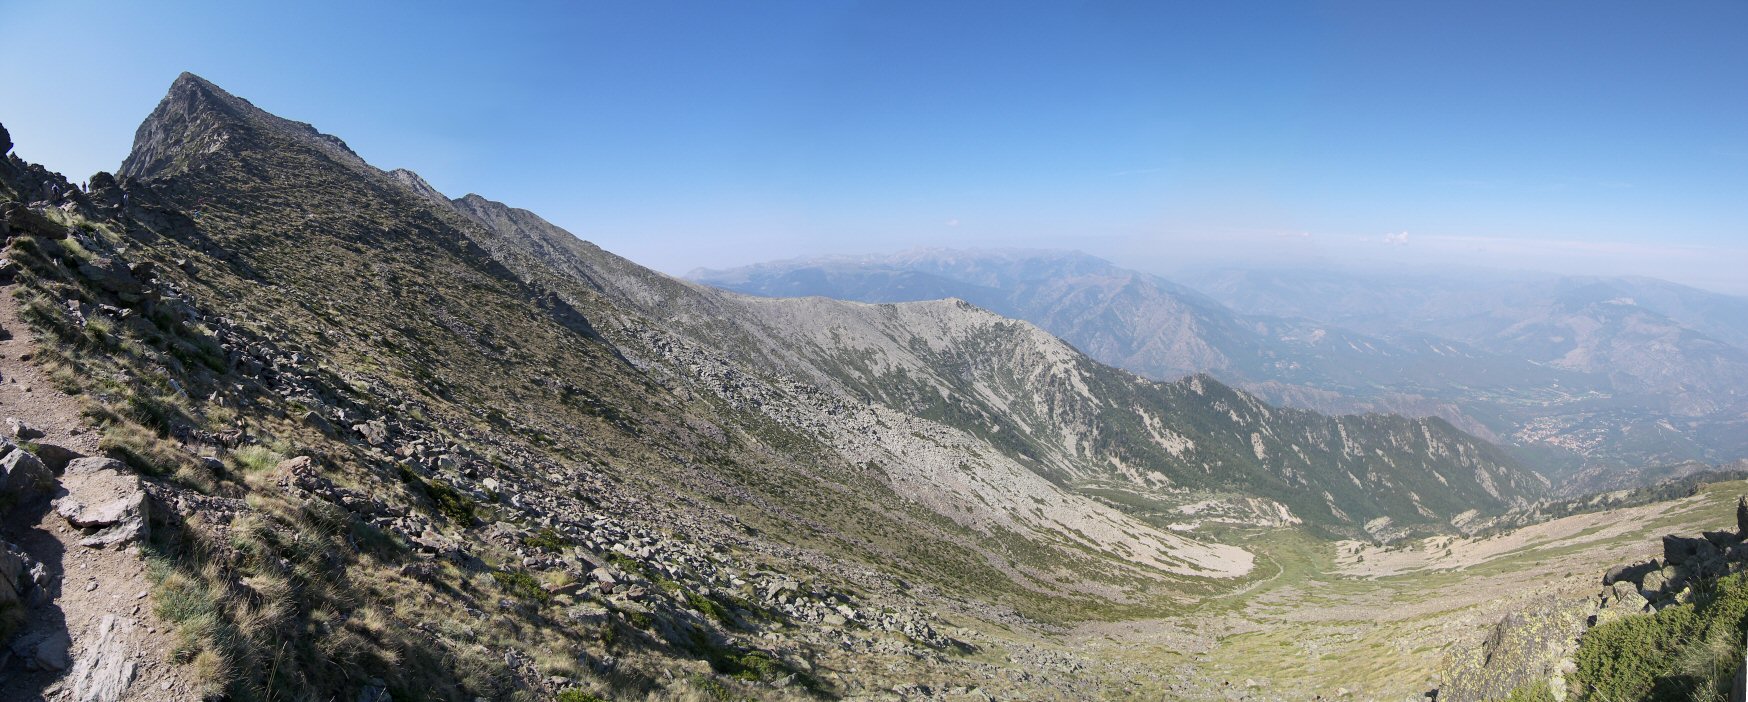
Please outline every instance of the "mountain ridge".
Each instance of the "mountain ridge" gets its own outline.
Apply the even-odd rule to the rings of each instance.
[[[1344,289],[1340,273],[1310,274],[1278,281],[1264,273],[1208,274],[1218,295],[1210,296],[1079,253],[1002,251],[980,268],[983,252],[929,249],[895,254],[798,259],[694,274],[696,280],[741,292],[782,297],[813,295],[870,301],[898,301],[953,295],[1045,327],[1101,361],[1161,380],[1206,371],[1276,402],[1333,413],[1401,411],[1442,417],[1472,434],[1510,445],[1554,479],[1575,478],[1566,489],[1579,491],[1594,481],[1574,477],[1646,463],[1725,462],[1741,456],[1739,444],[1722,438],[1737,422],[1732,409],[1741,403],[1743,352],[1684,328],[1653,310],[1632,305],[1617,283],[1570,278],[1555,288],[1560,306],[1543,312],[1496,303],[1493,317],[1463,312],[1456,290],[1482,290],[1475,284],[1433,279],[1432,290]],[[1445,322],[1398,325],[1370,320],[1405,314],[1446,314]],[[1730,308],[1703,294],[1690,307],[1728,323]],[[1496,287],[1531,286],[1520,276],[1508,276],[1483,296],[1499,297]],[[1657,429],[1665,414],[1680,416],[1681,430]],[[1029,257],[1031,275],[1004,275]],[[1351,320],[1363,334],[1341,328]],[[1305,307],[1308,301],[1327,302],[1324,308]]]
[[[182,76],[146,122],[122,178],[93,177],[91,190],[45,201],[41,170],[0,170],[8,246],[23,314],[46,340],[33,362],[82,403],[102,446],[153,489],[150,602],[174,627],[190,694],[304,700],[368,695],[450,699],[550,697],[569,690],[615,698],[691,699],[728,694],[759,699],[854,697],[927,689],[1045,699],[1218,695],[1222,685],[1186,660],[1107,659],[1053,642],[1070,626],[1179,611],[1271,578],[1258,555],[1280,529],[1371,538],[1456,531],[1476,515],[1524,505],[1547,486],[1497,449],[1439,421],[1373,415],[1338,417],[1276,407],[1204,375],[1163,384],[1097,363],[1042,328],[956,300],[899,304],[774,300],[729,293],[657,273],[579,239],[533,214],[474,195],[447,199],[409,170],[381,171],[309,126],[272,116],[196,77]],[[1033,675],[1044,665],[1073,675]]]
[[[665,285],[640,284],[632,287],[640,291],[665,290],[674,292],[677,296],[664,299],[641,298],[636,304],[644,304],[651,315],[659,309],[683,309],[675,318],[680,324],[688,324],[687,320],[704,320],[695,333],[713,335],[720,326],[715,321],[731,317],[752,318],[776,314],[775,327],[794,333],[800,330],[817,327],[816,319],[822,317],[836,320],[826,324],[832,328],[831,334],[841,339],[861,339],[859,348],[852,343],[851,356],[861,356],[849,366],[837,363],[829,343],[818,338],[797,346],[803,349],[826,349],[827,354],[814,356],[819,361],[791,360],[791,364],[800,362],[814,378],[820,379],[818,368],[854,368],[872,361],[884,361],[888,367],[908,368],[908,372],[926,372],[930,363],[894,361],[890,352],[877,349],[911,349],[936,343],[943,338],[954,338],[956,325],[967,323],[973,328],[986,328],[990,324],[1015,324],[1029,340],[1017,348],[1050,348],[1045,355],[1063,359],[1080,355],[1070,347],[1033,325],[1022,322],[1013,323],[959,301],[919,302],[876,306],[878,310],[889,310],[901,317],[912,311],[931,309],[990,315],[983,321],[970,321],[971,318],[950,321],[931,314],[918,315],[911,321],[898,324],[895,329],[906,330],[921,326],[933,326],[937,331],[912,338],[898,331],[898,336],[882,340],[887,334],[880,323],[858,331],[856,326],[851,326],[854,315],[843,317],[844,310],[867,309],[854,304],[815,299],[795,301],[780,301],[713,294],[706,289],[673,281],[651,271],[642,270],[631,273],[631,278],[668,280]],[[990,397],[988,404],[973,403],[969,406],[935,406],[933,411],[988,417],[1010,414],[1022,406],[1062,406],[1086,401],[1064,400],[1062,396],[1050,401],[1029,400],[992,388],[1038,387],[1036,383],[1023,380],[1000,381],[985,384],[958,385],[959,397]],[[864,397],[870,396],[899,406],[917,401],[927,394],[914,387],[889,387],[882,384],[877,373],[839,371],[835,374],[827,372],[825,380],[838,382]],[[1126,374],[1115,376],[1102,372],[1099,381],[1121,384],[1137,384],[1184,399],[1201,393],[1188,390],[1209,385],[1225,388],[1217,382],[1207,377],[1192,378],[1179,386],[1155,385]],[[547,223],[524,218],[523,222],[537,227],[544,237],[575,241],[575,237]],[[604,267],[577,260],[571,267],[591,270],[581,277],[597,282],[613,276],[602,272]],[[1073,473],[1086,476],[1085,468],[1068,468],[1078,460],[1063,456],[1045,473]],[[779,347],[780,343],[766,346],[757,360],[767,360],[794,354]],[[776,339],[777,333],[742,332],[728,334],[729,338],[746,339]],[[1020,436],[1035,437],[1045,432],[1042,425],[1016,427]],[[1166,456],[1159,459],[1168,463],[1177,462],[1180,476],[1196,472],[1178,458]],[[934,379],[933,387],[940,388],[956,386],[950,374]],[[1125,419],[1112,421],[1147,423],[1145,411]],[[960,343],[967,345],[988,343],[988,337],[979,338],[974,334]],[[1259,406],[1254,399],[1234,395],[1230,402]],[[571,245],[570,250],[586,253],[599,250],[585,245]],[[605,267],[625,266],[622,260],[610,256]],[[1097,413],[1094,402],[1082,406],[1081,414]],[[1336,508],[1332,513],[1341,514],[1357,509],[1351,504],[1345,509]],[[1059,436],[1056,441],[1072,444],[1075,440],[1070,436]],[[727,314],[723,310],[739,307],[744,311],[739,314]],[[1070,384],[1083,387],[1087,380],[1073,380]],[[1289,495],[1283,489],[1275,495],[1276,500]],[[1132,446],[1144,445],[1155,439],[1150,436],[1148,441],[1137,441]],[[1060,369],[1044,373],[1059,375],[1067,371]],[[688,313],[690,309],[709,310],[705,313]],[[1406,514],[1397,513],[1394,518],[1402,520]],[[1365,521],[1382,514],[1368,514]],[[1500,458],[1499,463],[1510,464],[1509,460]],[[957,373],[966,372],[961,364]],[[1444,430],[1456,431],[1443,424]],[[997,353],[1014,353],[1008,349]]]

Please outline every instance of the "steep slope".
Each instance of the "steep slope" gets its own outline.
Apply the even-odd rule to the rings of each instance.
[[[1149,496],[1185,499],[1211,490],[1265,496],[1285,506],[1292,518],[1346,529],[1368,524],[1444,522],[1472,508],[1495,511],[1536,493],[1544,486],[1501,454],[1439,421],[1373,416],[1329,419],[1311,413],[1273,408],[1202,375],[1162,385],[1098,364],[1031,324],[1010,320],[959,301],[870,306],[824,299],[774,299],[739,296],[667,278],[600,250],[537,218],[500,205],[478,216],[498,230],[506,247],[540,258],[561,250],[571,254],[555,265],[702,346],[721,350],[763,371],[801,377],[856,399],[948,424],[1061,486],[1115,486]],[[478,212],[482,201],[471,198],[470,211]]]
[[[973,644],[949,640],[919,608],[954,616],[1006,617],[1053,602],[1050,576],[1121,599],[1111,580],[1157,583],[1170,568],[1229,555],[1103,510],[1141,544],[1135,564],[1077,550],[1074,556],[1112,572],[1105,581],[1041,559],[1030,579],[1012,562],[1051,551],[1022,533],[997,544],[895,494],[886,477],[794,427],[656,383],[607,344],[578,310],[510,274],[473,241],[487,233],[318,137],[283,123],[193,76],[183,76],[140,132],[140,148],[121,183],[99,173],[92,192],[61,203],[6,203],[10,249],[26,316],[55,342],[35,356],[55,382],[88,399],[106,451],[129,462],[153,486],[157,517],[147,555],[159,567],[149,604],[176,625],[177,656],[193,663],[203,692],[241,698],[322,699],[391,693],[402,698],[546,697],[574,684],[613,697],[683,697],[718,690],[759,698],[827,695],[890,687],[896,681],[976,681],[986,677],[944,656]],[[1088,681],[1032,682],[1033,695],[1084,697]],[[7,201],[50,190],[36,174],[3,192]],[[1107,600],[1083,596],[1073,606],[1096,607]]]
[[[141,127],[120,179],[97,173],[87,194],[13,158],[0,181],[8,273],[40,347],[31,360],[58,388],[81,399],[103,452],[129,465],[152,498],[148,606],[173,627],[173,654],[197,693],[243,699],[549,699],[565,688],[613,699],[794,698],[976,688],[1004,699],[1160,698],[1182,663],[1095,660],[1052,643],[1047,633],[1073,621],[1174,612],[1255,576],[1252,554],[1188,525],[1222,502],[1247,525],[1309,522],[1326,531],[1437,529],[1473,510],[1498,510],[1538,493],[1540,484],[1493,449],[1435,420],[1324,416],[1275,408],[1202,376],[1160,385],[1095,363],[1041,329],[955,301],[898,305],[752,299],[669,278],[602,251],[531,215],[475,197],[450,202],[409,171],[380,172],[334,138],[277,117],[186,73]],[[1032,675],[1043,664],[1075,675]]]
[[[278,287],[269,298],[242,293],[241,304],[263,304],[255,313],[295,336],[310,332],[340,367],[379,367],[398,373],[406,391],[433,399],[432,413],[470,411],[479,430],[507,432],[545,446],[538,451],[557,460],[603,462],[615,474],[638,462],[667,463],[680,474],[619,477],[641,483],[635,492],[674,493],[673,479],[690,489],[716,489],[713,497],[742,496],[740,465],[780,464],[752,489],[777,492],[752,501],[774,531],[826,531],[841,539],[862,539],[863,524],[827,524],[806,510],[818,502],[876,503],[898,498],[862,456],[840,454],[828,437],[801,435],[791,417],[746,417],[735,407],[713,407],[722,397],[669,392],[597,334],[588,316],[620,312],[599,299],[577,298],[584,311],[552,293],[550,273],[517,278],[479,247],[498,243],[454,210],[433,201],[403,174],[384,174],[350,156],[333,138],[312,136],[300,126],[268,115],[194,77],[183,77],[141,132],[141,155],[165,152],[161,144],[206,143],[208,132],[225,136],[191,162],[173,161],[162,173],[142,169],[134,157],[123,168],[181,203],[209,202],[201,226],[248,233],[243,246],[221,242],[259,275],[271,273]],[[1062,502],[1055,511],[1104,539],[1079,545],[1110,558],[1122,547],[1120,565],[1218,575],[1242,574],[1248,562],[1241,552],[1207,547],[1133,521],[1112,510],[1041,487],[1020,485],[1017,494]],[[807,419],[823,409],[788,397],[787,388],[735,387]],[[977,533],[913,524],[892,529],[955,544]],[[1067,539],[1065,533],[1028,522],[1014,525],[1017,540]],[[1073,573],[1052,573],[1052,578],[1086,588]],[[1011,486],[1022,472],[1010,470],[1007,478],[988,482]],[[962,521],[970,527],[994,518],[980,514]],[[361,261],[366,275],[346,280]],[[621,440],[643,448],[615,448]],[[177,124],[198,134],[182,137]],[[208,111],[186,105],[214,103]],[[709,390],[707,379],[689,381]],[[316,319],[297,317],[309,309]]]

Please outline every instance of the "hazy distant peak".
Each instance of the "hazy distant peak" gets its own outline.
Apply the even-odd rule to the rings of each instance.
[[[721,284],[812,269],[831,271],[851,269],[923,273],[974,285],[998,287],[1021,281],[1092,275],[1108,275],[1125,271],[1106,260],[1075,250],[1006,248],[960,249],[937,247],[924,247],[894,253],[817,256],[774,261],[726,269],[699,268],[687,273],[686,278],[708,283]]]

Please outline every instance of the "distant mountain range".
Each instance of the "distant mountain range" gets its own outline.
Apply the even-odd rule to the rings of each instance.
[[[1039,325],[1102,361],[1162,380],[1205,371],[1277,402],[1335,413],[1384,412],[1439,416],[1471,432],[1511,445],[1552,477],[1607,474],[1607,469],[1742,458],[1748,441],[1738,437],[1748,399],[1748,353],[1736,345],[1748,338],[1748,301],[1655,280],[1510,276],[1472,280],[1299,271],[1213,270],[1183,277],[1193,288],[1076,252],[921,250],[887,256],[848,256],[776,262],[723,271],[695,270],[689,278],[726,289],[765,296],[818,296],[875,302],[955,298]],[[1585,478],[1568,487],[1579,491],[1594,481]]]
[[[1506,282],[1305,273],[1301,272],[1226,270],[1191,278],[1212,296],[1245,313],[1300,317],[1381,334],[1418,332],[1461,341],[1492,352],[1522,358],[1553,367],[1608,376],[1617,390],[1642,392],[1672,398],[1671,412],[1693,417],[1739,406],[1748,396],[1748,300],[1651,279],[1569,277]]]
[[[1215,297],[1084,255],[1060,252],[918,252],[894,257],[791,263],[696,277],[757,296],[660,274],[582,240],[529,211],[473,194],[448,198],[409,170],[385,171],[365,162],[340,139],[276,116],[192,74],[183,74],[140,128],[118,175],[95,173],[88,189],[14,155],[0,159],[0,263],[14,305],[5,306],[18,437],[68,435],[112,459],[135,501],[116,499],[97,512],[132,506],[139,548],[87,548],[76,501],[48,504],[58,478],[45,462],[72,449],[23,440],[5,445],[9,512],[1,558],[37,594],[0,603],[27,610],[33,662],[81,651],[77,671],[143,662],[109,697],[146,699],[1229,699],[1234,689],[1224,668],[1195,669],[1201,660],[1082,649],[1081,624],[1196,616],[1196,605],[1269,587],[1214,609],[1257,611],[1334,581],[1303,572],[1343,547],[1324,540],[1443,536],[1538,512],[1550,481],[1524,466],[1535,450],[1587,437],[1560,423],[1590,411],[1600,447],[1626,452],[1644,424],[1682,433],[1683,425],[1628,401],[1617,386],[1649,384],[1678,370],[1678,359],[1708,359],[1726,371],[1734,356],[1705,333],[1678,333],[1645,362],[1665,375],[1611,377],[1579,362],[1540,330],[1606,315],[1607,331],[1575,345],[1603,366],[1631,357],[1632,334],[1651,334],[1676,314],[1638,308],[1616,298],[1578,299],[1462,339],[1416,330],[1363,332],[1301,316],[1237,312]],[[42,588],[93,562],[141,583]],[[26,698],[47,688],[3,674],[5,698]],[[1337,415],[1267,401],[1391,411]],[[1689,319],[1728,319],[1727,309],[1682,307]],[[1515,452],[1463,429],[1517,442]],[[27,569],[15,542],[42,556]]]

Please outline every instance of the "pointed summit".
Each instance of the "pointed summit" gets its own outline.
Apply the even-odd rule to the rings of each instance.
[[[270,114],[193,73],[183,72],[175,79],[166,95],[136,132],[133,150],[121,166],[119,175],[140,179],[162,178],[191,170],[207,160],[217,158],[236,158],[244,151],[287,147],[297,143],[315,148],[339,160],[360,166],[364,163],[340,139],[321,133],[308,124],[283,119]]]
[[[453,207],[451,200],[437,190],[415,172],[404,168],[397,168],[386,174],[419,196],[446,209]]]

